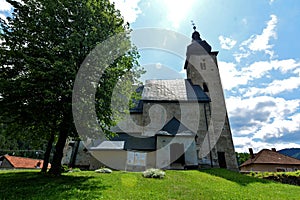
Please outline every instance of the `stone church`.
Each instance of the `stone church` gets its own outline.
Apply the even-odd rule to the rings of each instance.
[[[78,166],[84,166],[90,168],[96,168],[103,165],[120,170],[143,170],[149,168],[178,169],[199,168],[226,168],[232,170],[238,170],[238,169],[225,102],[217,61],[217,51],[212,51],[210,46],[206,41],[202,40],[199,33],[194,26],[194,31],[192,35],[192,42],[187,48],[184,68],[187,74],[187,79],[163,80],[147,80],[144,85],[137,89],[141,94],[141,99],[135,102],[136,106],[130,110],[130,116],[122,121],[112,129],[117,135],[110,140],[91,144],[85,148],[79,143],[71,143],[65,152],[64,160],[64,164],[74,163]],[[79,158],[90,156],[88,160]]]

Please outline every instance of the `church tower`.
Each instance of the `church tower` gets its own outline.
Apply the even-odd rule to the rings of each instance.
[[[210,104],[205,108],[207,123],[207,133],[202,135],[198,135],[198,156],[199,162],[207,165],[211,167],[216,167],[227,168],[233,170],[238,170],[237,162],[235,154],[230,126],[227,113],[224,95],[219,72],[217,60],[218,51],[211,51],[211,46],[204,40],[202,40],[199,33],[194,25],[194,31],[192,35],[192,43],[187,47],[185,67],[187,74],[187,78],[195,85],[199,85],[202,89],[210,98]]]

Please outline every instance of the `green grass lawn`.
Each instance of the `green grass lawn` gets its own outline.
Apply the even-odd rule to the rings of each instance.
[[[134,173],[115,171],[111,174],[101,174],[90,171],[67,173],[60,177],[49,177],[42,175],[36,171],[22,171],[20,170],[0,171],[0,199],[53,199],[57,200],[66,199],[107,199],[120,200],[124,199],[133,200],[150,199],[165,200],[186,200],[191,199],[195,200],[204,199],[270,199],[299,199],[300,195],[300,187],[284,184],[277,183],[220,169],[198,171],[196,170],[186,171],[166,171],[166,177],[163,179],[155,179],[143,178],[141,173]]]

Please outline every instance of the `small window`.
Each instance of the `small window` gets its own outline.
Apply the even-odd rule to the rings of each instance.
[[[206,63],[205,62],[201,62],[200,65],[201,70],[206,70]]]

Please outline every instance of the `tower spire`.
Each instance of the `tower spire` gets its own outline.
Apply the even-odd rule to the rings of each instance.
[[[193,26],[193,30],[196,31],[196,26],[193,20],[191,20],[192,26]]]
[[[192,35],[192,39],[197,41],[200,42],[201,41],[200,34],[197,30],[196,32],[196,26],[193,20],[191,20],[191,21],[193,28],[194,31]]]

